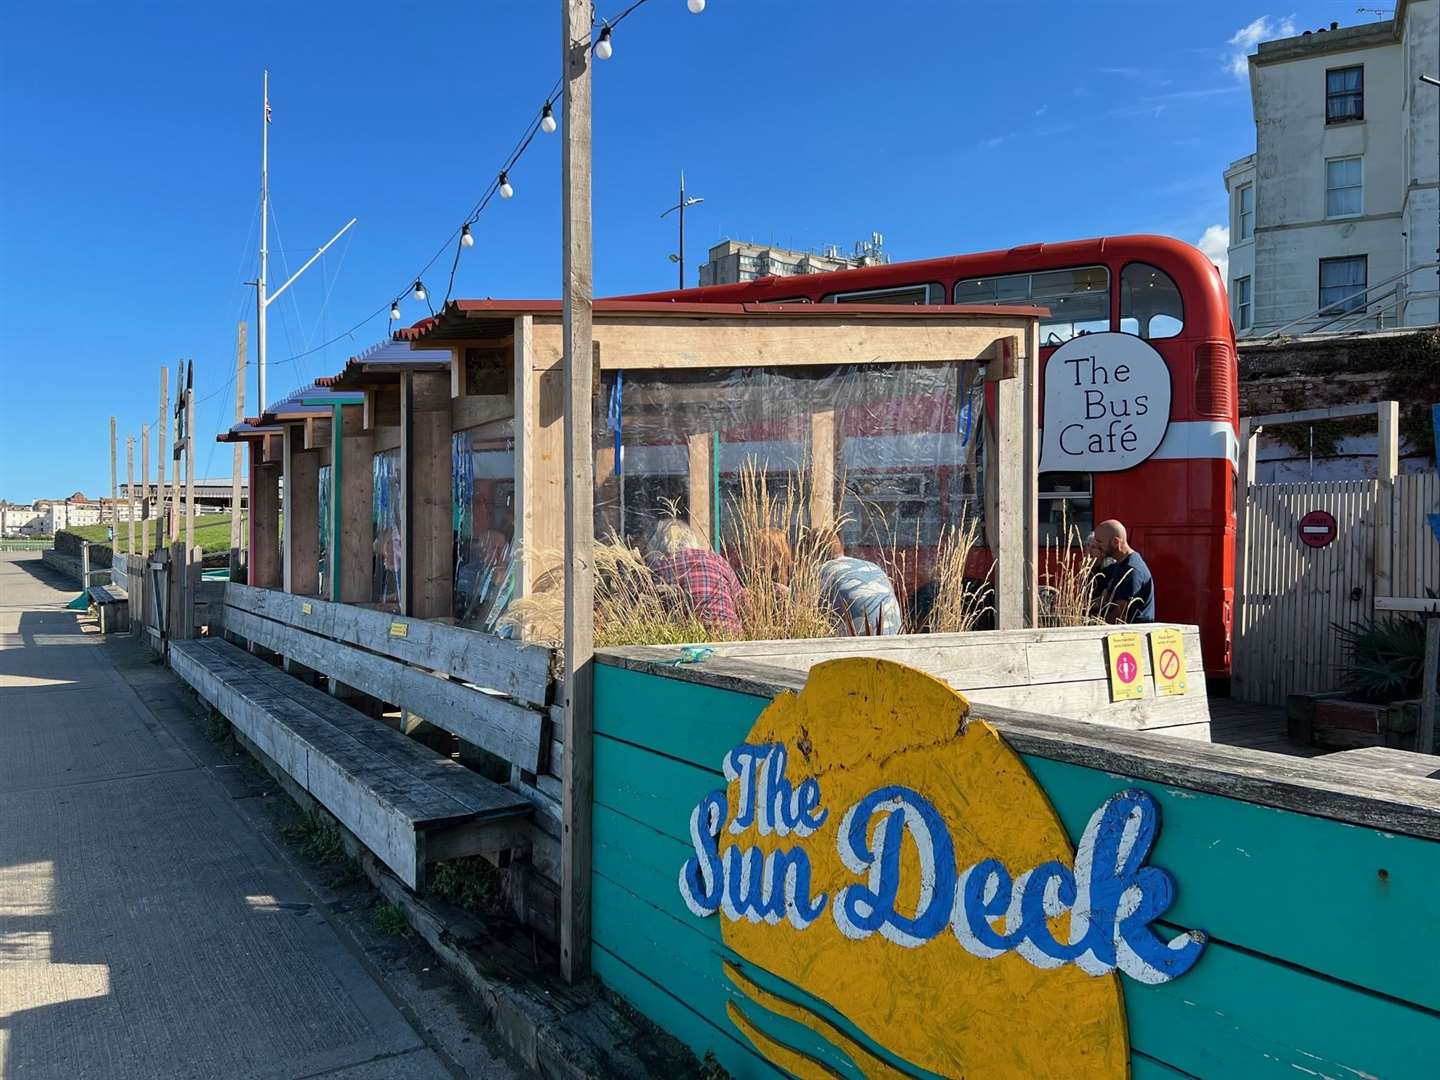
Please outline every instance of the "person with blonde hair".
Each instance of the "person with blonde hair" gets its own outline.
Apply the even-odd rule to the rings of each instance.
[[[687,596],[697,616],[710,632],[719,636],[736,636],[741,630],[739,611],[743,589],[733,569],[723,557],[707,549],[698,535],[689,525],[674,518],[662,518],[652,529],[647,539],[646,561],[659,580],[678,589]]]

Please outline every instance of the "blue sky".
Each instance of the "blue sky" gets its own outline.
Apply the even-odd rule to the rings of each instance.
[[[421,6],[359,2],[57,3],[7,5],[0,69],[0,497],[16,501],[108,490],[108,419],[117,415],[122,436],[155,419],[159,365],[196,359],[198,475],[228,475],[229,454],[211,441],[233,413],[233,349],[237,319],[252,318],[257,214],[261,68],[271,69],[272,282],[281,281],[352,215],[360,222],[270,311],[271,396],[325,373],[387,332],[384,314],[333,346],[290,360],[346,329],[402,291],[486,186],[559,71],[559,4],[553,0],[433,0]],[[1134,0],[1026,5],[925,0],[713,0],[695,17],[681,0],[650,0],[616,32],[614,58],[596,65],[594,139],[595,284],[598,295],[671,286],[674,221],[661,222],[681,167],[705,203],[690,215],[687,249],[691,278],[706,246],[728,236],[802,247],[852,243],[878,229],[895,260],[1126,232],[1156,231],[1194,242],[1226,219],[1222,169],[1254,147],[1243,45],[1278,29],[1357,21],[1354,0],[1279,9],[1251,3]],[[512,175],[516,196],[486,211],[458,270],[456,296],[557,297],[560,283],[558,138],[540,136]],[[443,294],[449,254],[425,276]],[[403,304],[407,323],[425,313],[413,299]]]

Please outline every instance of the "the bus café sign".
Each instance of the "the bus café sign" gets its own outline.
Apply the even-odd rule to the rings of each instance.
[[[1148,862],[1161,825],[1158,804],[1143,790],[1118,790],[1095,808],[1074,849],[1045,792],[1019,757],[989,724],[968,718],[965,698],[928,674],[875,658],[847,658],[815,666],[802,693],[777,696],[723,763],[727,786],[702,798],[690,817],[691,854],[678,869],[678,890],[693,916],[719,915],[732,1022],[768,1060],[795,1072],[794,1052],[765,1031],[766,1012],[798,1020],[855,1060],[883,1057],[943,1076],[1127,1077],[1128,1037],[1118,972],[1146,984],[1164,983],[1190,971],[1206,948],[1206,934],[1158,927],[1176,898],[1174,877]]]
[[[1118,471],[1130,468],[1149,458],[1159,446],[1167,429],[1171,400],[1171,377],[1163,356],[1146,341],[1129,333],[1103,332],[1076,337],[1057,348],[1046,363],[1044,378],[1043,438],[1040,466],[1041,471]]]

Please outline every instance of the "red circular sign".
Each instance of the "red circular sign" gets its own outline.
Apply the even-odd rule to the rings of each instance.
[[[1335,517],[1326,510],[1313,510],[1302,516],[1299,522],[1298,530],[1301,541],[1312,548],[1323,548],[1334,542],[1338,534],[1338,527]]]
[[[1160,658],[1160,672],[1163,678],[1170,680],[1175,678],[1179,673],[1180,664],[1178,655],[1174,649],[1165,649]]]
[[[1138,664],[1133,654],[1129,652],[1121,652],[1116,659],[1116,672],[1121,681],[1126,684],[1133,682],[1138,673]]]

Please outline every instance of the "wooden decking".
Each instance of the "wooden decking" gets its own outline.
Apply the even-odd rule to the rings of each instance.
[[[1212,743],[1302,757],[1315,757],[1329,752],[1294,740],[1287,735],[1285,709],[1281,706],[1251,703],[1237,699],[1217,696],[1210,699],[1210,729]]]

